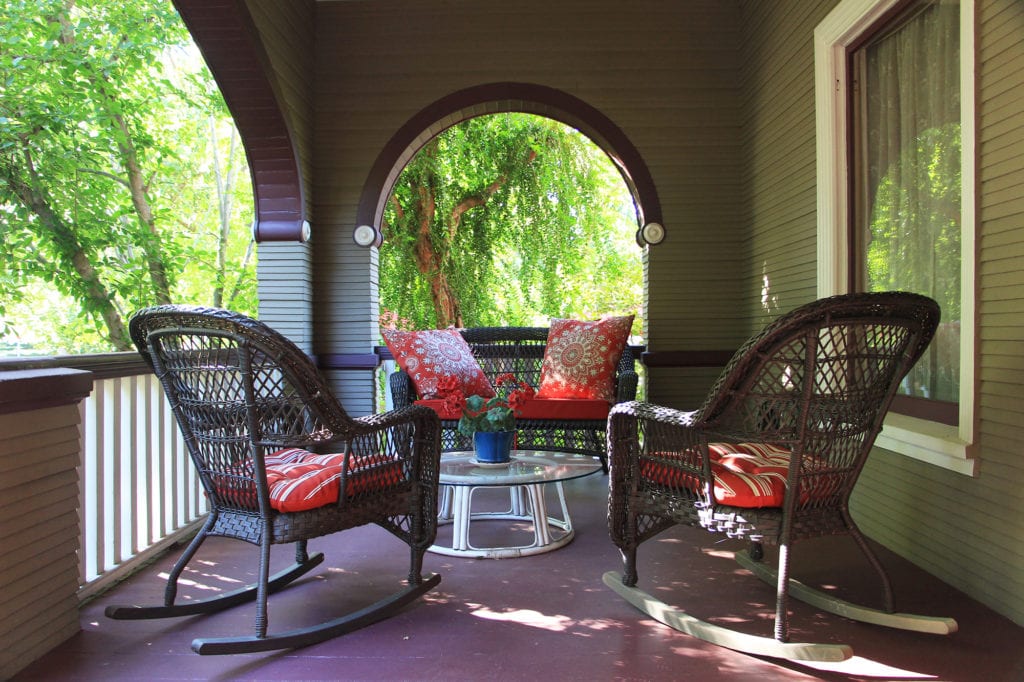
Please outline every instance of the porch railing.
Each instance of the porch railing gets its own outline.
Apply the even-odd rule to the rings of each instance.
[[[80,576],[83,598],[103,589],[189,531],[207,512],[206,501],[160,384],[152,374],[106,378],[95,382],[92,394],[82,404],[83,461],[80,475],[82,520],[82,540],[80,558]]]
[[[158,381],[135,352],[0,362],[0,369],[36,369],[60,367],[89,370],[94,374],[93,392],[80,404],[82,457],[79,470],[80,547],[79,554],[79,598],[84,600],[106,588],[194,530],[207,511],[206,501],[170,409]]]

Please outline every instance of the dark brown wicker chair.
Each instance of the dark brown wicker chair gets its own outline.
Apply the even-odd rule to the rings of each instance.
[[[824,610],[863,621],[911,630],[944,634],[957,630],[953,620],[893,613],[892,588],[887,574],[849,514],[848,501],[897,387],[932,339],[940,314],[936,302],[916,294],[891,293],[843,295],[816,301],[779,318],[741,348],[726,367],[700,411],[686,413],[637,401],[616,406],[609,417],[610,492],[609,497],[610,535],[623,554],[624,574],[605,573],[604,582],[648,615],[672,627],[718,645],[758,655],[807,660],[843,660],[853,654],[846,644],[789,643],[788,594]],[[778,582],[774,638],[742,633],[694,618],[637,588],[637,546],[677,523],[752,541],[749,552],[737,552],[737,560],[767,582]],[[840,600],[789,579],[790,548],[798,541],[836,534],[851,535],[882,579],[884,608],[880,611]],[[711,452],[736,443],[768,444],[784,450],[779,480],[785,477],[781,506],[752,508],[724,505],[715,499]],[[779,546],[777,572],[763,564],[763,543]]]
[[[419,406],[353,420],[347,415],[306,355],[287,339],[258,321],[223,310],[164,305],[140,311],[129,322],[134,342],[163,385],[211,508],[206,522],[169,573],[163,606],[110,606],[105,615],[120,619],[160,618],[210,613],[256,599],[255,636],[194,640],[191,647],[199,654],[241,653],[308,646],[388,617],[439,583],[439,575],[421,575],[423,552],[433,543],[436,532],[440,423],[434,411]],[[267,597],[323,562],[323,554],[307,555],[308,539],[374,522],[407,543],[412,554],[407,586],[369,607],[316,626],[267,635]],[[288,448],[345,454],[340,467],[337,500],[312,509],[282,513],[272,507],[266,472],[266,455]],[[208,536],[225,536],[260,546],[257,584],[204,601],[175,603],[178,578]],[[275,576],[268,575],[271,544],[296,542],[295,564]]]

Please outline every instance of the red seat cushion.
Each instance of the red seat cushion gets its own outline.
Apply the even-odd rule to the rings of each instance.
[[[400,366],[410,377],[420,398],[430,399],[439,396],[440,383],[443,379],[454,378],[453,384],[447,387],[458,389],[466,396],[479,395],[485,398],[493,397],[496,393],[461,335],[456,329],[402,331],[385,329],[381,332],[386,344]]]
[[[748,508],[781,507],[785,496],[790,454],[787,450],[763,443],[712,443],[708,446],[714,483],[714,500],[720,504]],[[699,484],[699,479],[692,474],[652,460],[644,460],[641,465],[641,475],[652,482],[673,487],[695,489]]]
[[[336,503],[338,499],[344,454],[316,454],[303,449],[292,448],[274,452],[265,458],[267,480],[271,507],[281,512],[298,512]],[[352,455],[349,459],[348,474],[346,480],[346,496],[352,496],[372,490],[380,490],[400,483],[403,479],[401,463],[385,457]],[[237,478],[229,493],[238,501],[256,506],[255,495],[251,487],[244,492],[238,489]],[[220,492],[227,492],[230,481],[224,480]],[[244,476],[251,476],[251,470],[238,472]]]
[[[615,372],[631,330],[633,315],[622,317],[608,317],[592,322],[557,319],[551,321],[542,365],[540,382],[536,398],[572,398],[597,399],[614,402],[614,380]]]
[[[302,511],[337,502],[344,454],[317,454],[301,449],[287,449],[274,453],[266,458],[267,477],[271,506],[281,512]],[[404,479],[400,462],[383,456],[363,456],[351,455],[349,459],[345,494],[350,497],[373,490],[379,490],[396,485]]]
[[[553,398],[534,398],[525,401],[517,415],[517,419],[585,420],[606,420],[611,405],[603,399]],[[416,400],[416,405],[423,405],[431,408],[444,420],[458,420],[462,413],[450,411],[443,399]]]
[[[610,409],[610,403],[603,399],[569,398],[543,398],[535,397],[526,401],[517,417],[525,419],[578,420],[606,420]]]

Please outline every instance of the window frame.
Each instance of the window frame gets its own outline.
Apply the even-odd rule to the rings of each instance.
[[[867,31],[900,4],[901,0],[842,0],[816,28],[814,33],[817,177],[817,292],[820,297],[849,292],[849,148],[848,143],[850,107],[847,62],[849,48],[859,43]],[[976,429],[975,352],[975,275],[976,173],[974,0],[960,0],[962,204],[961,225],[961,366],[958,425],[954,426],[891,412],[875,444],[880,447],[970,476],[977,475],[977,461],[974,457]]]

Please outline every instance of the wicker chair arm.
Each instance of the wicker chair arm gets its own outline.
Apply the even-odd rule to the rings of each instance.
[[[682,411],[641,401],[626,401],[615,405],[611,410],[610,416],[619,415],[627,415],[634,418],[658,422],[681,427],[693,427],[696,411]]]
[[[705,484],[700,488],[709,493],[713,484],[707,452],[708,435],[703,424],[695,422],[696,412],[686,412],[645,402],[633,401],[612,406],[608,423],[609,462],[612,473],[610,484],[617,494],[622,486],[633,485],[641,479],[641,467],[647,466],[659,471],[676,470],[682,475],[699,477]]]
[[[367,415],[353,419],[355,424],[364,426],[367,432],[373,432],[385,430],[401,425],[419,422],[425,422],[432,423],[439,431],[440,427],[440,421],[435,411],[429,408],[417,405],[408,405],[408,406],[391,410],[386,412]]]
[[[392,399],[393,408],[396,410],[410,406],[416,398],[414,387],[408,374],[402,370],[398,370],[391,375],[389,381],[389,386]]]

